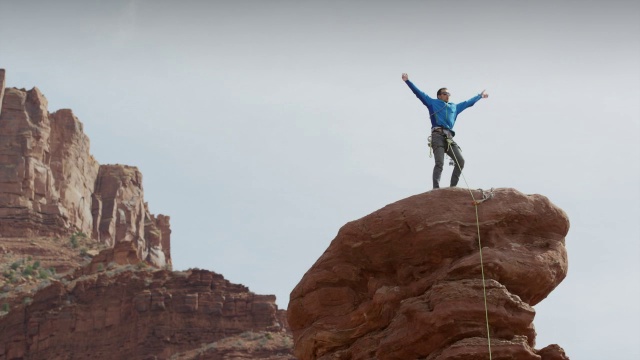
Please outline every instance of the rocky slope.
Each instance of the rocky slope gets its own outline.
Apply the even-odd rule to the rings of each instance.
[[[305,275],[292,293],[287,313],[295,342],[295,355],[300,359],[426,359],[430,360],[489,359],[489,355],[482,275],[475,208],[469,191],[457,188],[447,188],[428,192],[399,201],[344,226],[325,252]],[[522,194],[512,189],[497,189],[492,197],[478,205],[478,212],[486,288],[492,359],[532,360],[568,359],[559,345],[552,345],[540,350],[535,350],[534,305],[543,300],[567,275],[567,258],[564,240],[569,228],[567,215],[543,196]],[[483,198],[481,191],[474,191],[476,199]]]
[[[50,281],[49,285],[36,292],[33,298],[23,304],[18,304],[0,319],[0,359],[225,359],[229,358],[292,359],[291,352],[292,339],[286,332],[273,295],[254,295],[245,286],[233,284],[214,272],[194,269],[182,272],[155,269],[140,262],[137,250],[131,242],[119,242],[115,248],[102,251],[89,265],[62,279]]]

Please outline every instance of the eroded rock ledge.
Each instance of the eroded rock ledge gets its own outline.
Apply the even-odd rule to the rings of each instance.
[[[170,359],[175,354],[181,354],[178,359],[223,359],[246,358],[277,360],[292,360],[290,353],[292,341],[273,295],[258,295],[251,292],[245,286],[231,283],[221,275],[210,271],[196,269],[180,272],[159,270],[139,262],[136,248],[132,242],[120,242],[112,249],[103,250],[88,266],[65,278],[53,281],[23,304],[15,304],[9,312],[0,318],[0,359]]]
[[[416,195],[389,205],[371,214],[343,226],[328,248],[292,291],[287,314],[294,335],[295,355],[300,359],[416,359],[443,360],[488,358],[488,352],[483,291],[475,210],[469,192],[459,188],[447,188]],[[567,275],[567,258],[564,240],[569,228],[568,216],[542,195],[525,195],[513,189],[496,189],[492,198],[480,204],[478,209],[486,285],[493,359],[547,360],[567,358],[560,347],[553,345],[540,350],[535,350],[534,305],[544,299]],[[474,191],[476,199],[482,198],[480,191]]]

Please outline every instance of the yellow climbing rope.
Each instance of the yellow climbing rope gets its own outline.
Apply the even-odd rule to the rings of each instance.
[[[483,199],[479,201],[476,200],[470,188],[461,169],[461,174],[470,193],[474,204],[477,224],[478,240],[481,268],[483,288],[485,315],[488,342],[489,360],[492,360],[492,356],[490,334],[486,290],[484,270],[482,252],[482,247],[480,233],[478,210],[478,205],[487,199],[484,195],[483,191]],[[450,152],[453,153],[456,165],[460,168],[457,158],[455,154],[455,150]],[[453,140],[449,138],[446,139],[448,146],[448,150],[451,146]]]

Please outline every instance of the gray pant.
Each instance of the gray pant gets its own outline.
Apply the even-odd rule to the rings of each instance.
[[[439,184],[444,163],[444,155],[445,153],[456,162],[451,179],[450,186],[454,187],[458,184],[459,178],[465,162],[463,156],[462,156],[460,147],[453,141],[449,147],[449,145],[446,140],[447,136],[444,132],[432,132],[432,139],[431,143],[435,159],[435,165],[433,171],[433,189],[440,188]]]

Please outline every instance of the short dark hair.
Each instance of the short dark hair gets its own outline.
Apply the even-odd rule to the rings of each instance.
[[[443,90],[444,91],[448,89],[445,87],[441,88],[437,91],[437,94],[438,96],[442,94]]]

